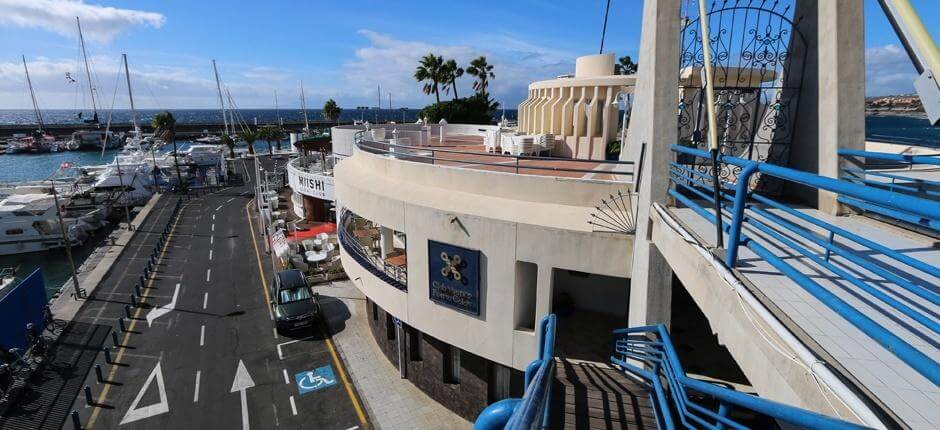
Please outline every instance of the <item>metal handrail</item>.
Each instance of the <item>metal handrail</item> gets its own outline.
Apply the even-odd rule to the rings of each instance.
[[[338,237],[343,249],[354,259],[362,265],[373,274],[394,287],[403,291],[407,291],[407,268],[403,267],[393,266],[380,257],[369,252],[363,248],[355,238],[349,237],[350,233],[346,231],[347,222],[350,216],[354,215],[352,211],[344,210],[341,216],[340,225],[338,229]]]
[[[474,424],[474,430],[492,430],[499,429],[514,430],[549,429],[549,424],[551,397],[555,373],[554,346],[557,320],[555,314],[548,314],[539,322],[538,357],[529,364],[525,371],[524,381],[525,385],[523,398],[519,399],[504,399],[490,405],[480,413]]]
[[[577,161],[592,162],[604,165],[634,165],[634,161],[592,160],[585,160],[551,157],[516,155],[496,154],[485,152],[473,152],[436,148],[429,146],[419,146],[403,145],[365,140],[360,136],[355,141],[357,148],[370,153],[387,155],[392,154],[406,160],[431,160],[430,164],[440,161],[459,163],[469,165],[490,166],[505,169],[512,169],[516,174],[520,174],[520,170],[538,170],[554,172],[565,172],[621,175],[633,177],[635,172],[620,172],[612,170],[585,169],[547,166],[536,166],[520,165],[519,161],[541,161],[551,163],[559,163]],[[478,156],[503,159],[511,158],[510,163],[481,161],[439,157],[436,153],[445,153]],[[431,156],[419,154],[420,152],[431,152]],[[404,152],[393,151],[394,148],[398,148]],[[612,182],[626,182],[624,181],[608,181]]]
[[[926,217],[940,212],[940,203],[915,198],[768,164],[726,156],[719,156],[720,162],[741,167],[736,184],[724,184],[726,189],[734,189],[733,194],[721,193],[726,200],[733,200],[730,225],[721,219],[722,230],[729,236],[724,263],[731,268],[736,265],[740,246],[745,246],[832,310],[892,353],[912,368],[935,384],[940,383],[940,365],[935,361],[900,337],[882,326],[779,257],[762,244],[741,232],[744,223],[782,243],[786,247],[813,261],[904,314],[920,322],[937,334],[939,326],[934,319],[935,311],[930,309],[914,310],[921,305],[908,306],[885,294],[865,280],[851,274],[830,262],[830,254],[836,254],[937,305],[940,299],[935,287],[917,278],[907,279],[881,266],[879,262],[863,257],[855,251],[832,243],[836,230],[830,225],[785,205],[749,191],[750,176],[760,173],[820,189],[836,192],[867,202],[878,202],[882,205]],[[707,185],[688,176],[673,174],[669,179],[677,186],[668,192],[677,200],[714,224],[720,221],[714,215],[689,197],[688,192],[704,200],[709,200],[709,195],[700,189],[711,190]],[[828,241],[822,241],[811,231],[794,223],[748,203],[749,198],[803,220],[813,219],[810,223],[831,230]],[[782,228],[812,241],[827,250],[824,258],[778,233]],[[897,258],[900,253],[893,251],[884,254],[915,268],[927,268],[926,273],[937,274],[939,269],[925,263],[911,264],[911,257]],[[700,157],[710,156],[706,151],[673,145],[674,152]],[[745,213],[745,209],[770,221],[773,225]],[[885,247],[879,246],[871,248],[876,251]],[[687,174],[689,170],[676,169]],[[672,162],[674,168],[682,166]]]
[[[865,427],[820,414],[718,386],[689,377],[683,369],[665,326],[660,324],[656,325],[614,330],[615,339],[614,348],[616,355],[611,356],[611,362],[626,372],[645,380],[651,387],[652,406],[660,428],[671,429],[678,427],[689,428],[722,429],[726,428],[743,429],[749,428],[729,417],[732,408],[746,409],[802,428],[817,429],[861,429]],[[717,412],[697,403],[686,392],[693,391],[716,400],[719,404]]]

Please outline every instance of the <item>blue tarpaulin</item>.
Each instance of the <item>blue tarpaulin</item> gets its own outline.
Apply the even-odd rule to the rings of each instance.
[[[4,351],[14,348],[25,349],[28,345],[25,327],[29,323],[33,323],[36,328],[36,334],[40,334],[44,327],[43,311],[47,303],[47,299],[44,280],[41,272],[38,268],[17,285],[10,288],[0,300],[0,348]]]

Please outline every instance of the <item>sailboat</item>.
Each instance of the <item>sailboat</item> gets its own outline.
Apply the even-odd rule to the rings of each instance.
[[[94,130],[80,130],[73,133],[69,145],[82,149],[89,148],[102,149],[110,149],[120,147],[121,142],[118,137],[108,130],[101,130],[99,121],[95,96],[96,92],[93,84],[85,45],[79,17],[76,17],[81,49],[89,92],[92,105],[93,115],[91,119],[85,119],[83,123],[95,126]],[[78,113],[81,119],[82,114]]]
[[[301,106],[303,114],[304,120],[305,125],[303,131],[304,136],[311,136],[310,130],[309,123],[305,101],[305,93],[304,88],[302,80],[300,84],[301,90]]]
[[[31,153],[54,152],[59,150],[59,146],[52,135],[44,132],[43,127],[44,126],[41,112],[39,108],[37,99],[35,95],[24,54],[22,58],[25,73],[38,128],[35,132],[30,135],[9,142],[5,153]]]

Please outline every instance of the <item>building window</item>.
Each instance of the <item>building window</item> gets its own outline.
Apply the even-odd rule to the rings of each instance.
[[[371,305],[372,313],[372,317],[373,321],[377,322],[378,320],[378,307],[376,303],[372,301]]]
[[[443,358],[444,363],[444,382],[448,384],[459,384],[460,362],[460,358],[461,350],[454,346],[448,345]]]
[[[386,322],[387,340],[392,341],[396,340],[396,325],[393,318],[391,314],[386,313]]]
[[[527,330],[535,330],[536,313],[538,266],[533,263],[518,261],[516,262],[515,297],[515,323],[516,329]]]
[[[490,369],[489,394],[491,403],[497,401],[510,397],[511,393],[510,392],[511,373],[510,368],[507,367],[491,361]]]
[[[423,337],[421,332],[414,328],[409,326],[408,329],[408,335],[409,359],[412,361],[422,361],[422,352],[421,352]]]
[[[6,234],[9,235],[16,235],[23,234],[24,230],[20,228],[16,228],[14,229],[10,229],[6,230]]]

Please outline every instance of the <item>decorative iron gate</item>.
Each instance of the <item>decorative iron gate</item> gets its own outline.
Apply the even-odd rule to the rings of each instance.
[[[763,0],[717,0],[712,2],[707,13],[711,41],[718,137],[722,154],[783,165],[788,163],[790,145],[795,129],[799,97],[805,69],[806,41],[798,27],[801,18],[790,19],[792,5],[783,2]],[[679,144],[707,150],[708,123],[702,81],[704,59],[697,6],[694,0],[684,6],[681,37],[680,78],[680,97],[678,109]],[[773,194],[780,193],[779,182],[755,178],[752,188]],[[739,169],[723,167],[718,176],[723,181],[734,183]],[[687,160],[694,168],[711,176],[711,164],[706,160]]]

